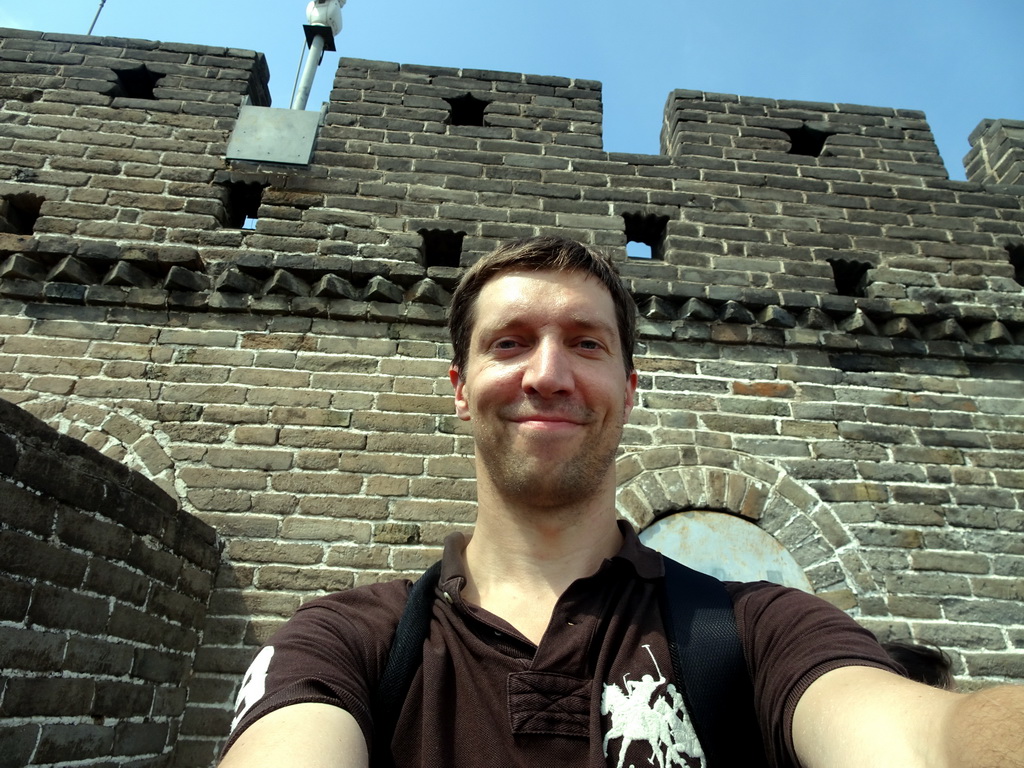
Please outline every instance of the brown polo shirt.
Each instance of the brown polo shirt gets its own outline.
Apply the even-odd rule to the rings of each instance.
[[[625,540],[620,552],[591,576],[575,581],[560,598],[539,647],[528,641],[504,620],[463,600],[465,538],[455,533],[446,541],[441,575],[422,666],[413,680],[391,743],[397,767],[438,766],[461,768],[552,765],[581,767],[658,765],[697,768],[705,764],[672,672],[659,601],[664,570],[661,555],[641,544],[628,525],[622,524]],[[254,720],[284,705],[319,701],[340,706],[353,715],[372,745],[373,727],[370,703],[410,588],[409,581],[397,581],[337,593],[306,603],[260,652],[244,682],[231,741]],[[771,765],[795,767],[790,730],[795,703],[814,679],[832,668],[855,664],[895,669],[873,637],[837,608],[802,592],[762,582],[726,585],[733,599],[741,641],[754,684],[757,713]]]

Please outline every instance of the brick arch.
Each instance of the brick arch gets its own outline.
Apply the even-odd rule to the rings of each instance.
[[[138,414],[125,408],[112,409],[102,404],[91,402],[38,399],[20,405],[58,432],[78,440],[151,480],[182,506],[182,496],[177,490],[175,464],[158,439],[158,434],[148,422]]]
[[[698,509],[735,514],[753,522],[780,542],[801,566],[817,593],[848,610],[857,610],[863,597],[882,594],[882,587],[875,581],[843,524],[813,490],[794,480],[779,468],[761,459],[729,450],[685,447],[667,447],[622,456],[618,463],[617,509],[620,515],[641,531],[666,513]]]

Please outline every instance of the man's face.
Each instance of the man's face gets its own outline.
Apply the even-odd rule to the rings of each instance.
[[[598,280],[582,273],[547,271],[514,271],[488,281],[477,298],[465,370],[449,372],[455,389],[456,411],[461,419],[473,422],[480,480],[491,483],[500,494],[534,507],[571,505],[614,482],[613,462],[623,428],[634,403],[636,372],[626,374],[611,294]]]

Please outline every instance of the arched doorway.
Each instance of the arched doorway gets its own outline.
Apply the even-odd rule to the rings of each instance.
[[[813,588],[803,570],[782,544],[755,524],[737,515],[699,510],[692,510],[668,515],[657,520],[640,533],[640,538],[645,544],[690,567],[723,580],[736,581],[769,581],[813,593]]]

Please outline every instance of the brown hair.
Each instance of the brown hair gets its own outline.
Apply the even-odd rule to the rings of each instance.
[[[881,643],[889,656],[903,667],[908,678],[931,686],[952,691],[955,687],[951,669],[953,665],[948,654],[939,647],[896,641]]]
[[[471,266],[462,278],[453,295],[448,311],[448,328],[454,350],[453,365],[460,372],[464,370],[468,355],[470,338],[475,320],[475,302],[485,284],[501,274],[517,270],[578,272],[595,277],[609,290],[615,307],[618,332],[627,373],[633,372],[633,351],[636,334],[636,305],[623,285],[617,269],[608,257],[591,248],[576,241],[560,237],[544,236],[515,241],[500,247]]]

